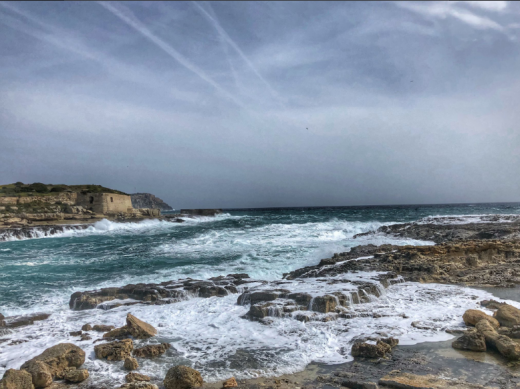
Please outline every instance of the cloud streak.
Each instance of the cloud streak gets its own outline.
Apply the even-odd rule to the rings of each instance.
[[[279,94],[261,74],[250,60],[244,53],[236,43],[229,35],[221,25],[218,20],[217,16],[212,11],[212,14],[208,13],[198,2],[192,0],[192,3],[195,7],[213,26],[219,34],[239,55],[248,66],[251,70],[262,82],[266,86],[270,92],[272,96],[281,101]],[[208,3],[208,7],[211,9],[210,3]]]
[[[245,105],[237,98],[215,81],[202,70],[190,61],[170,45],[155,35],[126,8],[121,5],[115,5],[109,2],[97,2],[102,6],[149,40],[188,70],[192,72],[209,84],[240,107],[245,108]]]

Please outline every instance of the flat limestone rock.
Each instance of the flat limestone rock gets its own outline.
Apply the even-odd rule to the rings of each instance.
[[[482,389],[487,388],[480,385],[471,384],[464,382],[448,380],[445,380],[432,375],[418,375],[406,373],[404,373],[397,375],[387,375],[379,380],[379,385],[383,385],[386,387],[398,389],[446,389],[450,388],[457,389]]]

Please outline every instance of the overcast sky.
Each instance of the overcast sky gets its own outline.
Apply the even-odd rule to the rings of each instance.
[[[520,201],[520,5],[513,2],[475,2],[425,3],[327,2],[167,2],[96,3],[92,2],[0,2],[0,183],[31,182],[102,185],[128,192],[151,192],[175,207],[251,207]]]

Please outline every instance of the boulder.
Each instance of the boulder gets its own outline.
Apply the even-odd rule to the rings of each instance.
[[[146,339],[154,336],[157,334],[157,330],[149,324],[143,321],[128,313],[126,320],[126,325],[120,328],[114,329],[104,334],[104,338],[123,338],[131,335],[134,339]]]
[[[148,376],[143,374],[132,372],[130,373],[128,373],[125,377],[126,381],[130,383],[131,382],[140,381],[144,382],[148,382],[152,379]]]
[[[168,343],[161,343],[163,344],[152,345],[148,345],[134,350],[133,354],[135,357],[148,358],[152,358],[163,354],[172,346]]]
[[[505,305],[501,305],[495,313],[495,319],[503,326],[508,327],[512,327],[516,325],[520,325],[520,309],[519,309],[508,304],[503,304]]]
[[[386,343],[378,340],[376,344],[372,344],[364,342],[358,342],[353,345],[351,352],[352,356],[356,357],[371,358],[380,358],[385,357],[386,353],[391,352],[391,347]]]
[[[385,343],[389,345],[392,348],[398,345],[399,344],[399,340],[395,338],[391,337],[387,338],[381,338],[380,341]]]
[[[4,315],[0,313],[0,328],[5,326],[6,324],[5,320],[4,322],[5,317]]]
[[[139,365],[136,359],[131,357],[127,357],[125,360],[124,365],[124,369],[129,370],[136,370],[139,366]]]
[[[495,342],[497,350],[506,358],[512,360],[516,360],[520,359],[520,344],[516,342],[510,338],[504,335],[500,335],[496,338]]]
[[[32,378],[33,385],[37,388],[43,388],[47,387],[51,385],[54,379],[51,368],[45,363],[41,361],[34,361],[29,364],[24,364],[21,368],[31,374]]]
[[[485,338],[483,334],[477,331],[467,331],[460,337],[453,342],[452,343],[452,347],[456,349],[475,351],[486,351],[486,343]]]
[[[89,377],[89,373],[87,369],[80,369],[70,368],[65,372],[64,377],[65,381],[76,383],[84,381]]]
[[[115,327],[116,326],[104,325],[94,325],[92,328],[92,330],[99,332],[105,332],[113,330]]]
[[[82,334],[80,340],[83,341],[91,340],[92,338],[91,339],[90,335],[86,334]]]
[[[89,324],[84,324],[81,329],[83,331],[90,331],[92,330],[92,326]]]
[[[95,354],[97,358],[102,359],[106,359],[110,361],[120,361],[124,360],[128,357],[130,357],[133,349],[133,341],[130,339],[123,339],[125,340],[110,342],[112,343],[101,344],[94,347]]]
[[[176,366],[169,369],[166,376],[164,380],[164,385],[166,389],[188,389],[201,387],[203,384],[203,380],[201,375],[198,371],[187,366],[181,366]]]
[[[82,349],[75,345],[70,343],[61,343],[46,350],[41,354],[24,363],[21,368],[31,373],[33,379],[33,383],[36,388],[45,387],[51,384],[53,379],[63,379],[66,369],[72,367],[76,368],[81,366],[85,361],[85,353]]]
[[[4,374],[2,380],[0,380],[0,389],[34,389],[34,386],[32,382],[32,375],[26,371],[22,370],[8,369]]]
[[[496,346],[496,340],[499,335],[493,327],[489,322],[485,320],[481,320],[481,321],[477,323],[475,327],[478,332],[484,336],[487,347],[495,348]]]
[[[222,388],[226,388],[237,387],[238,385],[237,381],[236,380],[234,377],[232,377],[227,380],[223,382]]]
[[[463,316],[464,323],[469,326],[475,326],[479,321],[484,319],[485,320],[489,321],[491,325],[495,328],[499,328],[500,324],[496,319],[482,311],[474,309],[470,309],[465,312]]]
[[[82,335],[82,331],[80,330],[81,331],[76,331],[70,332],[68,333],[72,336],[80,336]]]

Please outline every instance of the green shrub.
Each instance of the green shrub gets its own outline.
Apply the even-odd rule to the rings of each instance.
[[[38,193],[45,193],[49,192],[48,188],[45,184],[41,183],[34,183],[29,186],[33,190]]]

